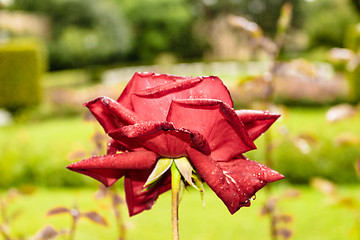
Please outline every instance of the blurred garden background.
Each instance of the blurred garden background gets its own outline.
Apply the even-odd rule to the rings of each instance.
[[[128,217],[121,180],[110,190],[102,189],[95,180],[69,171],[65,167],[71,162],[105,153],[107,139],[101,128],[81,104],[102,95],[116,99],[135,72],[144,71],[192,76],[209,75],[219,76],[229,89],[237,109],[267,109],[281,113],[281,117],[271,130],[256,142],[258,150],[248,153],[248,157],[271,167],[284,175],[285,179],[260,191],[251,207],[242,209],[232,217],[210,189],[205,188],[205,208],[196,191],[185,191],[180,208],[180,238],[185,239],[360,239],[360,190],[359,186],[360,154],[360,0],[101,0],[0,0],[0,238],[7,240],[20,239],[170,239],[170,193],[162,195],[152,209],[132,218]]]

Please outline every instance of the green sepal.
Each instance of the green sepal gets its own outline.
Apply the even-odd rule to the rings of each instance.
[[[205,207],[204,191],[204,187],[200,178],[197,174],[198,173],[193,173],[192,176],[193,181],[194,179],[195,185],[196,185],[198,190],[200,192],[202,203],[203,201],[203,206]]]
[[[183,178],[192,186],[196,189],[200,191],[200,190],[193,181],[192,178],[193,172],[194,170],[190,163],[186,157],[182,157],[180,158],[174,159],[174,161]]]
[[[185,183],[184,181],[180,181],[179,192],[179,203],[180,203],[183,197],[185,189],[186,189]]]
[[[161,177],[171,166],[173,162],[173,159],[166,158],[162,158],[158,160],[154,169],[149,176],[144,186],[145,187],[153,183]]]

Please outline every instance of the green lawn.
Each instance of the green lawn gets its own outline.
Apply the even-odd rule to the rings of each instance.
[[[94,195],[95,190],[89,189],[46,189],[40,188],[32,195],[19,197],[13,201],[8,209],[10,213],[21,209],[21,215],[12,223],[12,234],[18,236],[30,236],[46,225],[51,225],[58,230],[69,228],[70,224],[70,217],[66,215],[46,216],[46,212],[50,209],[59,206],[73,207],[75,203],[83,211],[90,211],[95,210],[106,218],[111,226],[105,227],[92,223],[86,219],[80,220],[75,239],[116,239],[117,234],[114,225],[114,217],[110,210],[110,199],[95,200]],[[257,194],[257,198],[250,208],[243,208],[234,215],[230,215],[223,203],[217,198],[211,190],[207,188],[205,192],[205,207],[203,207],[198,193],[194,191],[185,192],[180,207],[180,229],[181,239],[193,240],[244,239],[249,240],[270,239],[269,228],[269,217],[260,215],[260,211],[267,197],[266,190],[262,190]],[[306,239],[318,240],[358,239],[358,231],[354,228],[359,217],[359,207],[354,210],[333,203],[331,199],[308,187],[300,187],[295,190],[301,194],[295,198],[283,198],[277,205],[277,211],[291,216],[292,220],[285,226],[293,232],[293,239],[301,240]],[[127,217],[126,207],[124,206],[122,211],[127,225],[127,240],[147,239],[152,240],[170,239],[171,234],[170,223],[170,191],[159,198],[152,210],[144,212],[131,218]],[[343,186],[339,190],[339,194],[344,197],[358,197],[359,187]],[[273,189],[273,196],[279,197],[296,188],[277,184]]]
[[[96,210],[112,223],[114,218],[110,210],[110,200],[95,200],[94,194],[97,183],[93,179],[65,170],[66,165],[70,162],[91,156],[95,148],[94,143],[90,140],[95,132],[103,133],[98,124],[84,121],[82,117],[55,119],[24,124],[17,124],[0,128],[0,184],[4,189],[16,186],[36,186],[37,190],[33,195],[18,197],[5,209],[11,213],[21,212],[19,216],[13,223],[12,230],[15,236],[27,236],[32,235],[46,224],[52,224],[57,230],[70,226],[70,216],[59,216],[45,217],[46,211],[57,206],[71,207],[75,204],[83,211]],[[325,119],[325,108],[317,109],[294,108],[289,110],[273,128],[274,143],[279,146],[274,152],[275,163],[274,168],[285,174],[286,179],[298,179],[302,176],[306,183],[310,177],[325,174],[336,179],[340,177],[344,179],[349,175],[356,176],[354,165],[359,157],[359,147],[350,142],[344,145],[337,145],[337,137],[345,133],[354,137],[360,136],[360,126],[358,118],[349,119],[342,122],[329,124]],[[269,239],[269,218],[259,214],[266,198],[265,190],[260,191],[252,207],[242,209],[234,215],[230,215],[224,205],[210,190],[205,191],[206,205],[203,209],[199,194],[192,191],[185,193],[180,209],[180,230],[182,239]],[[294,220],[287,225],[293,232],[293,239],[359,239],[359,229],[353,231],[360,214],[359,204],[352,208],[332,204],[331,199],[303,185],[299,188],[300,196],[294,199],[285,199],[279,202],[278,208],[281,212],[290,214]],[[128,239],[169,239],[170,233],[170,196],[168,192],[161,197],[152,210],[126,220],[128,228]],[[113,225],[106,227],[95,225],[86,219],[80,221],[76,239],[115,239],[116,231]],[[291,143],[300,133],[313,136],[310,153],[304,155]],[[338,189],[341,196],[359,197],[359,188],[343,185]],[[284,179],[280,184],[274,184],[274,195],[279,196],[290,190]],[[256,142],[260,150],[250,153],[252,159],[260,161],[263,157],[262,139]],[[278,133],[285,126],[289,135],[285,137]],[[356,183],[356,178],[352,177],[351,183]],[[78,188],[65,188],[68,186],[75,186]],[[127,215],[125,207],[122,214]]]
[[[70,175],[70,172],[64,169],[71,161],[79,160],[79,158],[90,156],[94,146],[90,140],[94,133],[95,129],[99,130],[98,126],[91,122],[84,121],[82,117],[74,117],[70,118],[56,119],[25,124],[17,124],[10,126],[0,128],[0,143],[1,147],[0,154],[0,168],[2,171],[0,178],[0,187],[7,187],[15,185],[28,184],[55,186],[66,184],[72,185],[72,178],[75,177],[75,182],[80,180],[76,176]]]
[[[320,176],[339,183],[358,183],[358,175],[355,168],[355,164],[359,160],[360,154],[360,115],[345,119],[341,121],[331,123],[326,120],[326,114],[327,108],[322,108],[290,108],[286,109],[281,117],[270,129],[273,140],[273,150],[274,168],[287,176],[287,180],[298,183],[307,183],[314,176]],[[260,137],[256,143],[258,150],[247,153],[250,158],[260,161],[264,158],[264,149],[263,145],[264,137]]]
[[[6,188],[26,184],[61,187],[62,186],[76,186],[91,185],[91,181],[87,178],[64,169],[71,161],[77,161],[91,156],[104,153],[94,152],[95,144],[91,139],[95,133],[105,136],[99,124],[95,122],[84,121],[83,117],[78,117],[58,118],[24,124],[16,124],[6,127],[0,127],[0,167],[1,171],[0,178],[0,187]],[[354,166],[360,155],[360,131],[359,116],[336,123],[328,123],[325,118],[326,108],[290,108],[285,113],[271,129],[274,140],[274,168],[284,174],[290,182],[306,183],[314,176],[321,176],[339,183],[357,183],[358,179]],[[264,149],[263,145],[264,137],[260,137],[256,142],[258,149],[247,154],[251,159],[262,162],[264,158]],[[297,144],[299,139],[307,144],[310,152],[303,153]],[[286,132],[285,136],[279,132]],[[84,113],[88,111],[84,107]]]

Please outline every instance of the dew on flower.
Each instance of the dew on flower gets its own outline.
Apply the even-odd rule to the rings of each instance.
[[[184,181],[198,187],[203,182],[207,184],[223,202],[232,215],[242,207],[250,206],[250,200],[255,200],[255,193],[268,183],[283,179],[282,175],[261,164],[246,158],[243,154],[256,148],[254,141],[260,136],[279,118],[278,114],[257,110],[234,110],[233,101],[228,90],[218,77],[199,77],[193,78],[151,73],[136,73],[116,102],[107,97],[100,97],[85,104],[102,126],[111,139],[108,145],[109,153],[99,157],[93,157],[67,166],[70,170],[87,175],[101,182],[106,186],[110,186],[124,176],[126,199],[130,216],[138,214],[145,210],[149,210],[155,203],[160,194],[172,189],[172,209],[177,212],[180,183],[185,186]],[[155,166],[161,165],[159,158],[170,155],[169,164],[159,169]],[[180,166],[174,157],[186,156],[187,166]],[[196,181],[192,176],[192,172],[196,173]],[[146,186],[149,178],[150,185]]]

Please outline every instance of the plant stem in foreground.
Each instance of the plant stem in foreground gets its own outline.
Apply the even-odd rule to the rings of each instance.
[[[178,224],[179,220],[178,215],[179,201],[180,183],[181,179],[181,175],[178,169],[175,164],[175,162],[173,162],[171,168],[171,174],[172,194],[172,209],[171,213],[172,217],[172,240],[179,240],[179,228]]]

